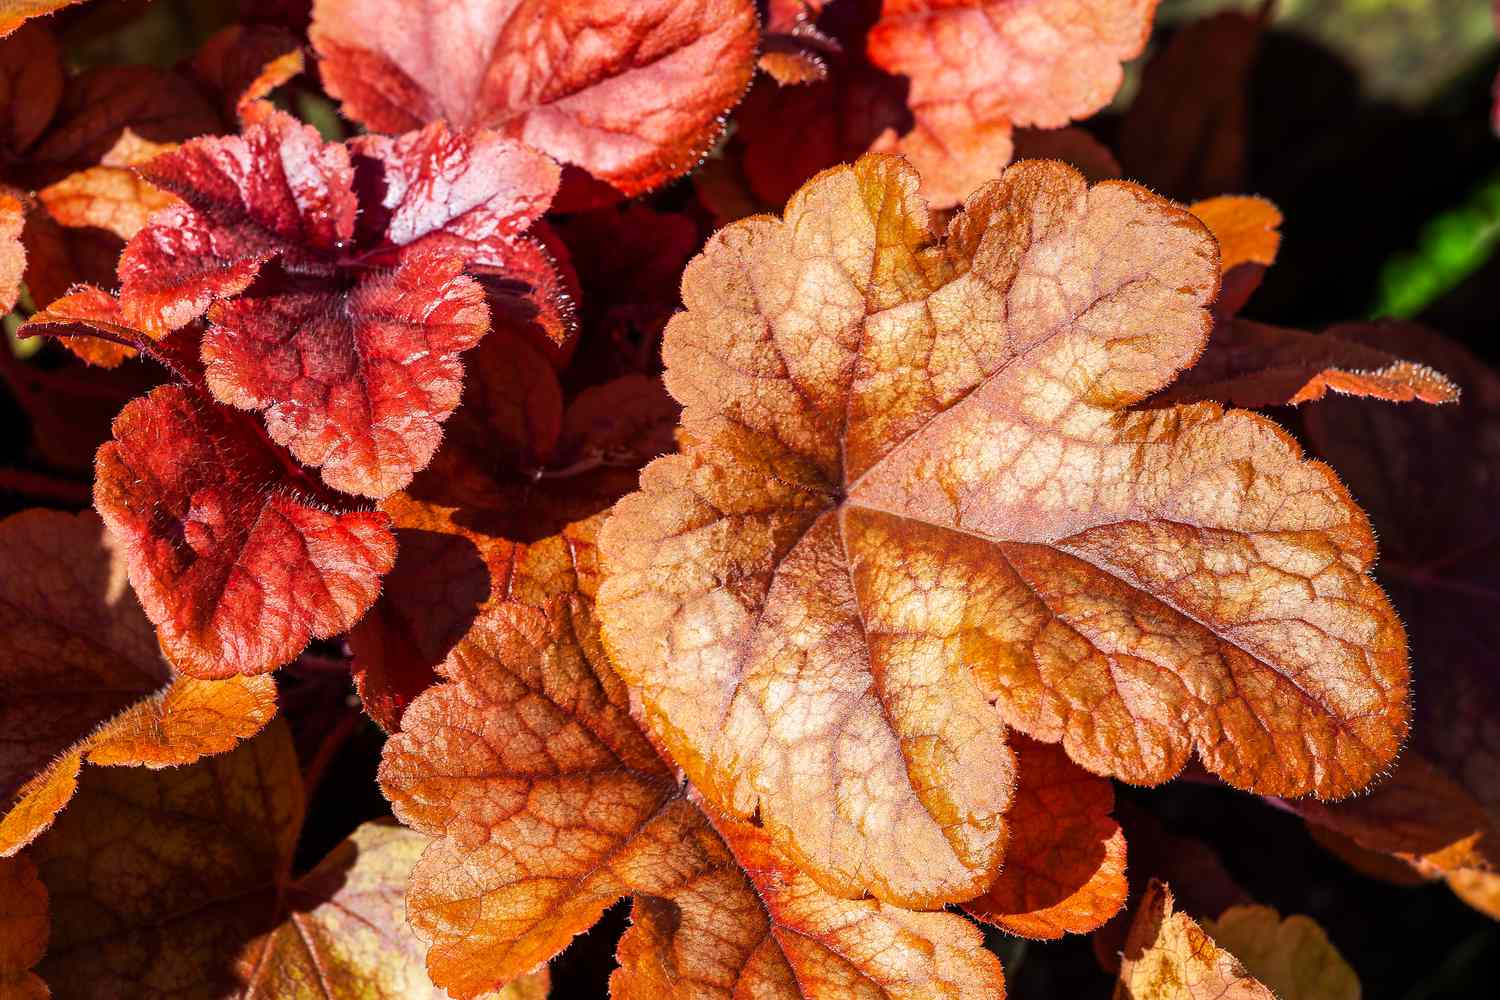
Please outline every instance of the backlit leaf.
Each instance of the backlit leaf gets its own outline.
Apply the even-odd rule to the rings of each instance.
[[[53,13],[82,0],[0,0],[0,36],[9,34],[29,19]]]
[[[1017,758],[1017,784],[1008,817],[1011,833],[1001,874],[984,894],[963,904],[967,913],[1023,937],[1049,939],[1093,931],[1114,916],[1126,902],[1126,841],[1119,825],[1109,816],[1115,801],[1109,781],[1090,774],[1068,759],[1060,747],[1017,737],[1012,740]]]
[[[686,310],[670,323],[664,345],[668,388],[683,404],[683,454],[648,465],[640,492],[620,501],[600,541],[607,577],[599,599],[606,640],[624,679],[641,691],[646,724],[708,798],[735,816],[758,814],[770,837],[825,886],[915,906],[971,898],[992,882],[1003,853],[1012,764],[1002,721],[1065,750],[1088,770],[1146,784],[1172,778],[1195,749],[1208,768],[1242,789],[1335,797],[1353,793],[1390,762],[1406,731],[1407,671],[1401,625],[1367,571],[1375,551],[1367,521],[1326,466],[1304,460],[1286,433],[1260,416],[1203,405],[1134,412],[1124,408],[1166,385],[1203,347],[1219,275],[1214,242],[1193,216],[1129,183],[1087,184],[1063,164],[1023,163],[972,197],[941,240],[931,231],[913,171],[895,158],[872,157],[822,175],[790,201],[784,219],[753,218],[721,230],[684,275]]]
[[[13,308],[20,293],[20,288],[26,265],[25,247],[20,239],[25,220],[24,206],[19,199],[7,193],[0,192],[0,314],[7,313]]]
[[[7,737],[0,755],[0,854],[12,854],[42,830],[72,794],[82,760],[104,765],[175,766],[225,751],[262,728],[276,711],[275,687],[268,677],[205,681],[176,675],[162,659],[153,629],[127,587],[124,547],[107,533],[95,515],[32,510],[0,520],[0,683],[7,690],[0,725]]]
[[[630,716],[627,693],[604,659],[592,610],[595,518],[525,549],[514,564],[507,599],[485,609],[440,668],[446,680],[414,701],[385,750],[380,779],[400,819],[435,838],[414,872],[407,900],[413,926],[430,944],[428,972],[456,996],[472,997],[551,958],[622,895],[634,894],[633,926],[621,941],[611,995],[626,998],[762,996],[780,998],[1003,996],[999,963],[981,947],[979,931],[956,915],[907,912],[876,901],[835,899],[820,888],[753,826],[720,816],[683,786]]]
[[[343,113],[377,131],[400,132],[443,118],[457,128],[490,127],[585,171],[615,195],[637,195],[689,171],[720,134],[725,116],[743,94],[753,71],[758,33],[754,5],[748,0],[567,0],[481,0],[368,3],[351,0],[317,0],[311,32],[328,92],[343,102]]]
[[[96,508],[127,551],[130,581],[174,666],[194,676],[210,678],[266,672],[296,656],[311,638],[332,636],[350,628],[376,598],[380,578],[394,562],[395,546],[386,514],[366,511],[333,512],[311,482],[258,433],[251,419],[216,404],[188,386],[162,386],[127,405],[114,422],[114,439],[98,452],[94,493]]]
[[[1271,990],[1251,976],[1235,956],[1215,942],[1197,923],[1183,913],[1175,912],[1172,893],[1163,883],[1152,881],[1139,905],[1125,948],[1120,976],[1114,993],[1115,1000],[1278,1000]]]

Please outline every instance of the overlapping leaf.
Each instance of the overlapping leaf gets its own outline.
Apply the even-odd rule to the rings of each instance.
[[[434,980],[458,996],[472,996],[551,958],[622,895],[635,895],[632,926],[621,941],[611,995],[622,998],[767,996],[781,998],[1002,996],[999,964],[982,948],[977,930],[953,914],[912,913],[877,901],[835,899],[808,877],[758,827],[722,815],[683,784],[630,716],[628,695],[603,656],[592,608],[595,518],[518,552],[505,599],[484,609],[440,668],[445,680],[412,703],[385,752],[380,779],[400,819],[435,837],[413,874],[407,902],[413,926],[431,945],[427,966]],[[1050,790],[1040,768],[1034,772],[1039,798],[1072,795],[1067,783]]]
[[[458,135],[440,124],[396,138],[371,136],[343,145],[325,144],[311,128],[279,113],[265,112],[238,137],[200,139],[154,161],[142,171],[149,181],[183,199],[131,240],[120,260],[121,304],[130,321],[148,330],[175,329],[213,309],[202,349],[209,386],[218,400],[264,413],[267,431],[336,490],[381,497],[403,486],[431,457],[460,394],[462,369],[458,356],[489,329],[483,289],[464,269],[551,270],[543,248],[521,234],[549,203],[559,174],[546,158],[488,132]]]
[[[1257,980],[1271,989],[1279,1000],[1360,1000],[1361,990],[1359,979],[1319,925],[1309,917],[1295,914],[1283,920],[1275,910],[1258,904],[1231,907],[1205,927],[1218,945],[1229,950]]]
[[[53,13],[82,0],[4,0],[0,5],[0,36],[8,35],[30,19]]]
[[[648,466],[639,493],[620,501],[602,537],[604,636],[624,679],[642,692],[644,720],[704,794],[730,814],[759,817],[772,840],[828,888],[921,906],[974,896],[992,882],[1003,851],[1012,767],[1002,721],[1065,749],[1084,768],[1145,784],[1170,779],[1195,750],[1209,768],[1239,787],[1282,794],[1348,795],[1389,764],[1406,732],[1407,669],[1401,624],[1367,572],[1375,551],[1368,523],[1327,466],[1304,460],[1283,430],[1257,416],[1204,404],[1131,413],[1126,407],[1162,387],[1203,348],[1219,271],[1213,239],[1191,215],[1127,183],[1087,184],[1062,164],[1023,163],[971,198],[941,240],[930,231],[913,172],[894,158],[870,157],[817,178],[789,203],[784,220],[751,218],[717,234],[683,279],[687,312],[675,317],[664,340],[668,387],[683,404],[684,454]]]
[[[192,676],[211,678],[266,672],[298,655],[312,637],[328,637],[351,628],[375,599],[381,576],[390,569],[396,552],[387,516],[379,512],[330,510],[329,498],[260,433],[249,417],[217,404],[192,386],[164,386],[128,404],[114,420],[113,440],[100,449],[96,462],[95,507],[127,553],[130,581],[172,664]]]
[[[31,970],[45,953],[49,932],[48,894],[31,862],[24,857],[0,859],[0,996],[10,1000],[43,1000],[51,995],[45,985]]]
[[[343,102],[344,113],[377,131],[398,132],[444,118],[456,127],[491,127],[584,171],[597,182],[584,199],[640,194],[690,170],[719,135],[726,115],[743,94],[754,68],[758,24],[751,0],[603,0],[555,3],[548,0],[477,0],[368,3],[349,0],[317,0],[311,32],[326,88]]]
[[[829,66],[826,80],[779,88],[763,82],[750,95],[743,117],[747,173],[758,196],[777,205],[817,171],[870,150],[901,152],[919,169],[925,196],[937,207],[952,206],[999,173],[1012,156],[1014,127],[1058,128],[1101,109],[1112,98],[1122,79],[1121,63],[1140,53],[1148,35],[1157,0],[1054,0],[1022,5],[984,0],[933,3],[928,0],[849,0],[827,5],[816,27],[837,44],[823,58]]]
[[[0,521],[0,678],[7,692],[0,720],[6,739],[0,760],[0,854],[12,854],[42,831],[72,796],[83,760],[106,765],[176,766],[227,750],[259,730],[276,711],[275,686],[267,677],[204,681],[175,674],[162,659],[151,624],[141,612],[126,584],[126,554],[93,514],[73,515],[35,509]]]
[[[1140,903],[1124,951],[1121,971],[1114,995],[1115,1000],[1276,1000],[1275,993],[1251,976],[1235,956],[1216,943],[1198,924],[1185,914],[1175,911],[1172,894],[1166,886],[1153,880]]]
[[[188,767],[159,772],[93,769],[85,775],[75,805],[29,851],[52,898],[52,938],[38,971],[60,996],[161,996],[186,989],[203,997],[306,997],[437,998],[444,995],[427,981],[421,968],[420,945],[405,925],[402,889],[424,839],[391,824],[365,824],[307,874],[293,875],[290,864],[303,820],[303,790],[287,728],[278,720],[259,736],[231,753]]]
[[[25,249],[21,239],[25,218],[23,202],[13,195],[0,190],[0,313],[7,313],[13,308],[20,293],[26,262]]]

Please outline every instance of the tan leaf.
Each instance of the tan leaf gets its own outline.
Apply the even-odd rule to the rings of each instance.
[[[1275,910],[1258,904],[1228,908],[1217,920],[1208,921],[1206,929],[1220,946],[1230,950],[1256,979],[1272,989],[1279,1000],[1359,1000],[1362,991],[1357,976],[1330,941],[1321,926],[1307,916],[1295,915],[1283,920]]]
[[[1085,769],[1142,784],[1170,779],[1196,750],[1208,768],[1238,787],[1280,794],[1349,795],[1390,762],[1407,729],[1407,670],[1401,624],[1367,572],[1375,551],[1367,521],[1327,466],[1305,460],[1287,433],[1259,416],[1204,404],[1136,412],[1125,408],[1163,387],[1202,350],[1219,275],[1215,243],[1193,216],[1129,183],[1087,184],[1064,164],[1024,162],[970,198],[941,239],[931,231],[914,172],[898,158],[871,156],[821,175],[790,200],[783,219],[750,218],[720,231],[684,274],[685,304],[664,335],[667,387],[684,406],[681,454],[648,465],[639,492],[620,501],[600,540],[607,579],[599,597],[606,642],[625,681],[641,690],[645,723],[708,798],[736,817],[758,814],[771,838],[829,890],[924,907],[969,898],[989,887],[1003,855],[1012,766],[1002,722],[1064,748]]]
[[[1116,1000],[1277,1000],[1271,990],[1250,976],[1238,959],[1219,945],[1186,914],[1175,912],[1171,890],[1153,879],[1141,900],[1129,935],[1114,996]]]

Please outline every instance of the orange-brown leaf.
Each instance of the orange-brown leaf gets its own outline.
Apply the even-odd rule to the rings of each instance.
[[[872,64],[910,79],[909,104],[917,123],[893,148],[909,157],[922,176],[924,194],[939,208],[955,204],[998,173],[1010,158],[1012,125],[1056,128],[1100,110],[1114,96],[1123,78],[1122,63],[1140,53],[1148,37],[1157,0],[1075,0],[1069,3],[1015,4],[991,0],[886,0],[866,43]]]
[[[443,117],[456,127],[491,127],[587,172],[615,196],[640,194],[688,171],[721,133],[725,116],[743,94],[753,72],[758,32],[751,0],[608,0],[592,2],[541,0],[422,0],[400,4],[317,0],[311,32],[326,89],[343,102],[344,113],[373,129],[397,133]]]
[[[113,233],[123,240],[130,240],[157,211],[177,203],[175,196],[150,184],[131,169],[177,147],[170,143],[156,143],[142,139],[127,128],[99,165],[73,173],[38,192],[38,196],[55,221],[66,227],[96,227]]]
[[[49,935],[49,912],[47,891],[30,860],[24,857],[0,858],[0,997],[4,1000],[40,1000],[51,995],[42,981],[30,970],[45,953]]]
[[[1354,971],[1330,941],[1324,929],[1309,917],[1295,914],[1283,920],[1275,910],[1258,904],[1231,907],[1205,927],[1219,946],[1230,951],[1258,981],[1273,990],[1277,1000],[1361,1000],[1361,986]]]
[[[288,872],[303,818],[303,792],[294,751],[285,725],[279,721],[236,750],[190,767],[152,771],[95,768],[86,771],[75,804],[29,851],[52,898],[52,940],[38,971],[61,996],[164,995],[191,984],[195,995],[242,998],[276,997],[297,1000],[342,996],[389,1000],[438,1000],[443,994],[422,973],[420,943],[405,926],[402,891],[412,864],[424,846],[423,838],[389,824],[365,824],[304,876]]]
[[[1068,933],[1087,933],[1096,929],[1117,914],[1126,901],[1126,841],[1118,823],[1110,817],[1114,799],[1109,781],[1090,774],[1068,759],[1060,747],[1017,736],[1011,741],[1017,757],[1018,779],[1008,818],[1012,832],[1001,874],[984,894],[963,904],[966,912],[1019,936],[1052,940]]]
[[[89,364],[105,368],[114,368],[138,354],[138,344],[150,338],[150,332],[138,329],[127,320],[114,296],[91,285],[75,285],[67,294],[55,299],[44,308],[32,314],[21,328],[21,335],[54,335],[76,355]]]
[[[276,711],[275,685],[268,677],[204,682],[176,675],[162,659],[152,626],[128,589],[125,553],[92,512],[76,515],[34,509],[0,521],[0,680],[8,693],[0,724],[7,737],[0,758],[0,854],[11,854],[37,835],[72,796],[82,759],[98,764],[160,767],[187,764],[207,755],[224,752],[261,729]]]
[[[1220,196],[1194,203],[1190,209],[1211,231],[1220,244],[1220,268],[1226,276],[1236,267],[1250,263],[1271,266],[1275,261],[1281,238],[1279,230],[1283,217],[1275,205],[1265,199],[1252,196]]]
[[[1235,956],[1220,946],[1195,922],[1184,913],[1175,912],[1171,891],[1160,882],[1152,881],[1140,903],[1127,941],[1114,1000],[1277,1000],[1271,990],[1253,978]]]
[[[1172,778],[1195,749],[1209,768],[1240,788],[1339,797],[1360,788],[1392,759],[1406,731],[1407,670],[1401,624],[1367,572],[1375,550],[1368,523],[1328,467],[1304,460],[1286,432],[1255,414],[1202,405],[1136,412],[1125,408],[1165,385],[1202,350],[1219,275],[1215,243],[1193,216],[1129,183],[1087,184],[1064,164],[1024,162],[972,197],[941,239],[931,231],[914,172],[897,158],[871,156],[819,176],[790,201],[784,219],[750,218],[719,232],[684,274],[685,311],[674,318],[663,341],[668,389],[683,403],[683,454],[648,465],[639,492],[621,501],[600,539],[607,579],[599,601],[607,644],[624,679],[641,691],[645,721],[705,795],[730,814],[759,816],[775,841],[826,886],[912,905],[969,899],[993,882],[1003,852],[1011,767],[1002,721],[1065,750],[1086,769],[1146,784]]]
[[[622,940],[611,994],[618,999],[767,997],[779,999],[951,995],[996,1000],[1004,994],[998,962],[982,948],[979,932],[956,915],[909,913],[879,902],[832,898],[754,827],[719,816],[690,793],[630,716],[628,693],[604,659],[593,614],[595,519],[518,551],[505,598],[484,610],[440,668],[446,681],[418,697],[402,718],[402,731],[387,743],[379,777],[399,818],[435,839],[414,871],[407,902],[413,925],[430,943],[428,972],[455,996],[473,997],[551,958],[622,895],[635,895],[634,925]]]

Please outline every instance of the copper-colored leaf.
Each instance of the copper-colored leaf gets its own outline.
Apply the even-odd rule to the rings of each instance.
[[[38,972],[63,996],[153,996],[178,992],[188,983],[195,996],[240,998],[369,997],[373,1000],[437,1000],[443,995],[422,974],[420,944],[405,926],[402,890],[412,864],[423,847],[423,838],[388,824],[365,824],[304,876],[289,872],[303,817],[303,792],[290,737],[280,721],[231,754],[163,772],[93,768],[86,773],[75,804],[30,852],[52,897],[52,940]]]
[[[0,858],[0,996],[7,1000],[42,1000],[50,995],[45,985],[31,970],[45,952],[49,934],[48,894],[32,863],[26,857]]]
[[[1018,780],[1008,817],[1012,833],[1001,874],[984,894],[963,904],[967,913],[1023,937],[1049,939],[1096,930],[1118,912],[1126,901],[1126,841],[1119,825],[1110,816],[1114,798],[1110,783],[1079,768],[1058,747],[1018,737],[1012,741],[1017,757]]]
[[[174,148],[172,144],[154,143],[139,137],[127,129],[99,165],[74,173],[38,192],[38,197],[58,224],[70,227],[96,227],[110,231],[124,240],[129,240],[144,227],[153,214],[177,202],[176,198],[145,181],[133,169]]]
[[[130,325],[124,316],[115,297],[92,286],[78,285],[31,316],[21,328],[22,336],[46,334],[58,337],[71,351],[89,364],[111,369],[137,355],[139,348],[131,345],[147,339],[144,333]]]
[[[1294,915],[1283,920],[1275,910],[1260,905],[1244,905],[1228,909],[1216,920],[1208,921],[1205,928],[1219,946],[1230,951],[1257,980],[1273,990],[1277,1000],[1360,1000],[1360,983],[1354,972],[1329,940],[1324,929],[1309,917]]]
[[[285,29],[266,25],[236,25],[227,26],[206,41],[191,60],[192,74],[220,96],[222,113],[227,121],[235,121],[253,111],[254,103],[305,70],[305,58],[297,37]]]
[[[971,198],[941,240],[930,230],[913,171],[898,159],[872,156],[822,175],[790,201],[784,220],[751,218],[719,232],[683,278],[686,306],[664,338],[668,388],[683,404],[683,453],[647,467],[640,492],[618,503],[601,542],[608,577],[599,600],[607,642],[625,680],[642,691],[645,720],[704,794],[729,813],[759,816],[776,843],[828,887],[921,906],[972,897],[992,882],[1002,854],[1011,765],[1001,720],[1065,750],[1086,769],[1145,784],[1170,779],[1196,750],[1209,768],[1240,788],[1339,797],[1360,788],[1392,759],[1406,731],[1407,672],[1401,624],[1367,571],[1375,551],[1367,521],[1326,466],[1304,460],[1287,434],[1258,415],[1203,405],[1131,413],[1126,407],[1162,387],[1202,349],[1219,272],[1213,240],[1190,214],[1129,183],[1094,185],[1060,163],[1022,163]]]
[[[1065,3],[1015,4],[994,0],[886,0],[866,44],[873,65],[910,79],[909,104],[917,123],[893,148],[909,157],[922,176],[925,196],[939,207],[955,204],[998,173],[1011,157],[1012,125],[1056,128],[1101,109],[1114,95],[1123,79],[1122,63],[1140,53],[1147,39],[1157,0],[1071,0]]]
[[[1197,923],[1183,913],[1175,912],[1172,893],[1164,884],[1152,881],[1140,903],[1126,944],[1120,975],[1114,995],[1115,1000],[1277,1000],[1272,991],[1252,977],[1236,957],[1215,942]]]
[[[101,448],[96,463],[95,504],[111,531],[127,547],[130,581],[173,664],[193,676],[209,678],[265,672],[295,657],[312,637],[327,637],[349,629],[372,603],[396,553],[387,516],[378,512],[335,512],[245,418],[183,386],[166,386],[132,402],[115,418],[114,440]]]
[[[446,680],[414,701],[385,750],[380,781],[400,819],[436,838],[414,871],[407,901],[413,926],[430,944],[428,972],[455,996],[473,997],[552,957],[622,895],[635,894],[634,926],[620,943],[621,968],[611,982],[615,998],[767,996],[772,998],[915,997],[959,996],[995,1000],[1003,995],[999,963],[982,948],[978,930],[953,914],[908,913],[879,902],[831,898],[754,827],[719,816],[684,788],[630,716],[627,692],[603,657],[590,599],[598,576],[592,552],[596,518],[518,552],[504,600],[484,610],[440,668]]]
[[[378,131],[397,132],[443,118],[457,127],[483,126],[496,129],[583,170],[621,195],[637,195],[689,171],[722,131],[725,113],[741,98],[753,71],[757,38],[755,9],[750,0],[605,0],[593,2],[538,0],[422,0],[402,4],[317,0],[310,36],[320,55],[322,80],[349,116]]]
[[[1265,199],[1249,196],[1221,196],[1194,203],[1190,210],[1212,231],[1220,246],[1220,266],[1226,277],[1236,266],[1252,263],[1268,266],[1275,262],[1281,239],[1279,228],[1284,218],[1275,205]]]
[[[124,547],[109,535],[95,515],[32,510],[0,520],[0,683],[7,691],[0,726],[7,736],[0,758],[0,854],[12,854],[42,830],[72,794],[82,759],[98,764],[160,767],[190,763],[202,756],[224,752],[263,727],[276,710],[275,686],[267,677],[204,681],[175,675],[161,658],[153,629],[128,589]]]

